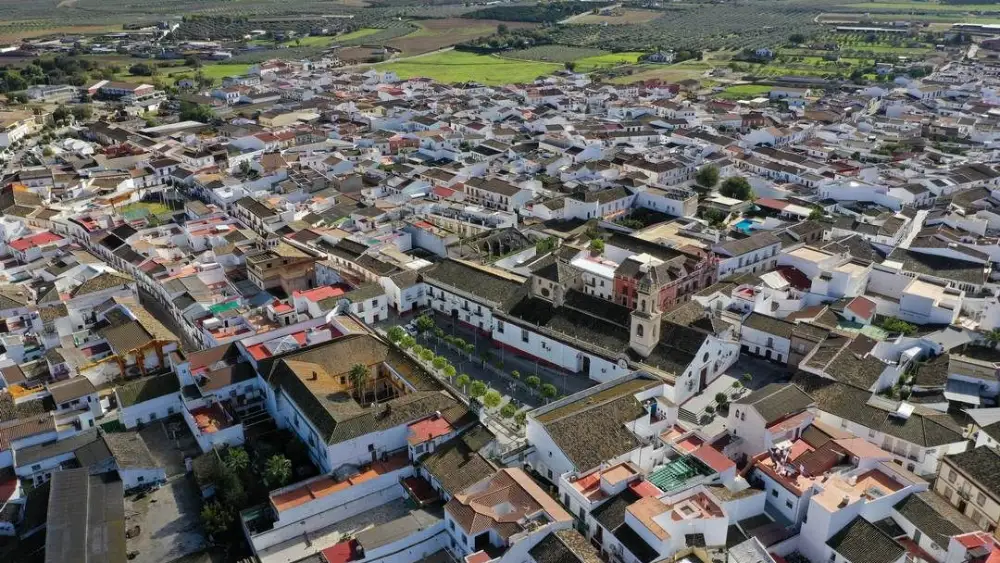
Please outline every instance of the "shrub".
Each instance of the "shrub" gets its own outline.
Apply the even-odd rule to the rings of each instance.
[[[513,370],[511,373],[511,377],[512,377],[519,380],[521,376],[519,371],[517,370]]]
[[[525,382],[530,388],[537,389],[541,385],[541,381],[539,377],[533,375],[526,378]]]
[[[723,403],[727,401],[728,399],[727,395],[724,393],[720,392],[715,395],[715,401],[719,403]]]
[[[556,397],[557,393],[557,389],[554,385],[547,383],[541,386],[541,393],[543,397],[550,399]]]
[[[500,408],[500,413],[501,417],[509,419],[513,417],[518,413],[516,408],[513,404],[509,403]]]

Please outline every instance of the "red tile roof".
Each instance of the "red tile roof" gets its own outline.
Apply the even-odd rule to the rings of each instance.
[[[9,246],[15,250],[22,251],[35,246],[41,246],[63,240],[63,236],[47,231],[43,231],[38,233],[10,241]]]
[[[736,464],[710,445],[704,445],[693,452],[693,455],[717,472],[721,473],[731,468],[735,468]]]

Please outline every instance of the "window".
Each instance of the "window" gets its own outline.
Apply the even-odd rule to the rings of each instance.
[[[869,438],[874,438],[876,434],[876,430],[872,429],[870,429],[869,432]]]
[[[156,420],[156,416],[155,411],[154,413],[150,413],[148,418],[150,422],[151,421],[155,421]]]
[[[454,521],[449,519],[448,523],[451,530],[454,530],[455,528]]]
[[[948,482],[953,484],[956,482],[957,478],[957,473],[952,469],[953,470],[948,470],[948,474],[947,476]]]
[[[788,509],[792,509],[794,505],[793,505],[792,501],[788,500],[786,500],[785,504]]]
[[[773,497],[777,498],[778,497],[778,493],[777,489],[772,489],[771,493]]]
[[[41,465],[39,464],[34,464],[36,465],[32,465],[32,471],[37,471],[41,469]]]
[[[527,329],[522,328],[521,340],[526,343],[529,342],[529,333]]]
[[[831,552],[829,559],[829,563],[835,563],[836,559],[836,552],[832,551]]]
[[[497,332],[502,334],[504,331],[504,323],[501,321],[497,321]]]
[[[639,338],[644,336],[644,326],[640,324],[636,324],[636,334]]]
[[[981,506],[984,506],[986,501],[986,497],[983,492],[979,492],[977,496],[976,502]]]
[[[142,476],[138,476],[137,479],[137,481],[141,483],[142,482],[144,481],[144,477]]]

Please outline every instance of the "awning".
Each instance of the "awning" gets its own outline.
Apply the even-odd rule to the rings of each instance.
[[[945,398],[950,401],[956,401],[977,406],[981,404],[980,395],[980,384],[954,379],[949,379],[944,392]]]

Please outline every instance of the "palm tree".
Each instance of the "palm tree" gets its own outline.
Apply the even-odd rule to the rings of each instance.
[[[1000,329],[994,329],[989,331],[985,333],[985,338],[991,345],[995,347],[1000,341]]]
[[[364,383],[367,379],[369,375],[369,370],[364,364],[358,363],[351,367],[348,373],[348,378],[353,387],[358,399],[361,400],[361,389]]]
[[[265,483],[268,487],[279,487],[285,484],[291,476],[291,461],[279,453],[266,460],[264,475],[263,476]]]

